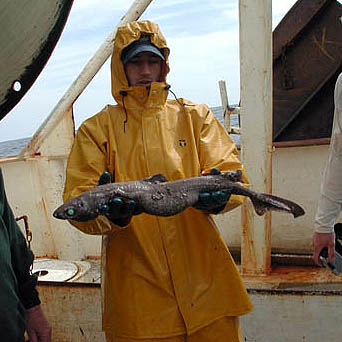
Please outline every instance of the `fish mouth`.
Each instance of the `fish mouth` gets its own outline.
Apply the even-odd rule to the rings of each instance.
[[[57,208],[53,213],[53,217],[57,218],[58,219],[65,219],[65,217],[62,212],[60,212]]]

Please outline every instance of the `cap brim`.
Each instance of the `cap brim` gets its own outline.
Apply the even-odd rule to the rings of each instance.
[[[143,52],[149,52],[154,54],[161,58],[162,60],[166,60],[165,59],[163,55],[158,48],[152,45],[148,45],[144,44],[144,45],[137,46],[126,54],[123,58],[122,62],[124,63],[122,64],[126,64],[130,59]]]

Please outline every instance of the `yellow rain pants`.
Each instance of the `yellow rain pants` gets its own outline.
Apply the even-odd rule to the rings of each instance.
[[[114,338],[111,333],[106,333],[106,341],[109,342],[177,342],[242,342],[243,340],[238,317],[224,317],[190,335],[182,335],[173,337],[165,338],[140,339],[122,338]]]

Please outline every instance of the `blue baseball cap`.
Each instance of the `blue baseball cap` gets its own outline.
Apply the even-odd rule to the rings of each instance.
[[[148,35],[142,35],[140,39],[135,41],[128,46],[123,50],[121,55],[121,59],[124,65],[132,58],[142,52],[149,52],[154,54],[161,58],[162,60],[166,60],[165,59],[160,49],[158,49],[155,45],[151,43],[150,38]]]

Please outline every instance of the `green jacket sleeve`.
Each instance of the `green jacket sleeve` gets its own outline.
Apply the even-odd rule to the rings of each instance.
[[[31,250],[27,246],[25,238],[17,224],[11,209],[7,201],[1,169],[0,170],[0,194],[1,238],[2,262],[4,263],[5,271],[4,276],[9,276],[6,280],[7,284],[13,283],[13,290],[16,290],[19,299],[25,308],[28,309],[36,305],[40,304],[38,293],[35,288],[37,282],[37,278],[35,275],[31,275],[30,269],[34,259],[34,256]]]

